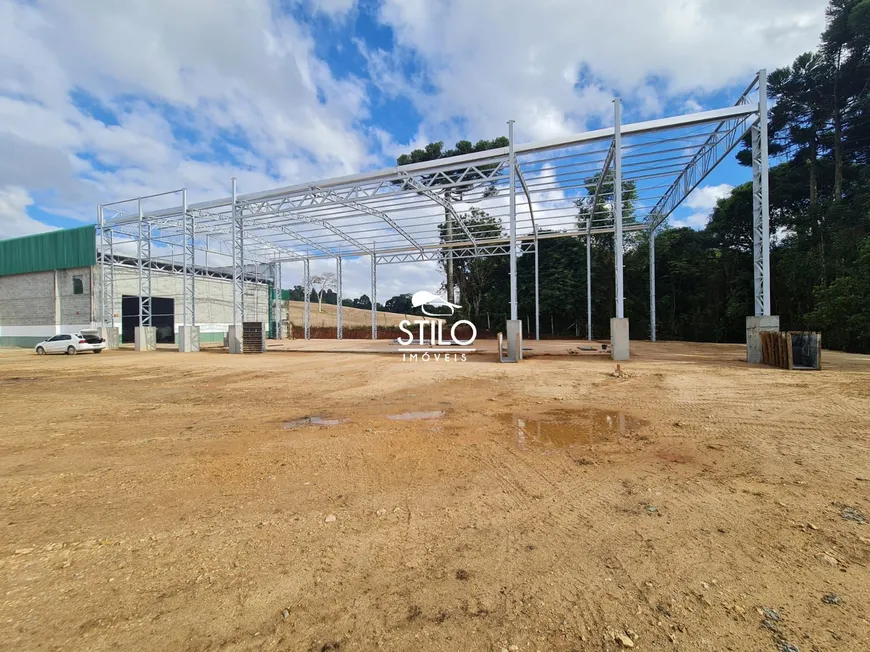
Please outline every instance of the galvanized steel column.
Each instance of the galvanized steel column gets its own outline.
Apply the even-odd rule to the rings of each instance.
[[[656,341],[656,295],[655,272],[655,229],[650,227],[649,240],[649,264],[650,286],[650,334],[652,343]]]
[[[342,266],[342,259],[340,255],[336,259],[336,290],[337,294],[336,317],[337,339],[340,340],[343,338],[343,311]]]
[[[622,117],[621,100],[617,98],[614,102],[614,239],[616,286],[616,318],[624,319],[623,239],[622,175],[621,136],[621,121]]]
[[[510,250],[509,254],[510,268],[510,308],[511,320],[518,320],[517,288],[517,256],[516,252],[517,240],[516,213],[516,175],[515,168],[516,162],[513,131],[514,121],[509,119],[508,123],[509,131],[509,168],[510,172],[509,209],[510,239]]]

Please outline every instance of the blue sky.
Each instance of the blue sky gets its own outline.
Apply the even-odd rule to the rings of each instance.
[[[505,120],[515,118],[518,142],[554,137],[611,124],[613,96],[623,97],[625,123],[731,104],[758,68],[782,66],[816,44],[824,21],[824,0],[700,0],[626,1],[621,12],[594,0],[479,0],[227,0],[217,4],[208,0],[0,0],[0,238],[93,222],[97,203],[187,187],[192,201],[228,194],[230,177],[238,176],[240,193],[393,165],[396,155],[432,140],[488,139],[505,133]],[[750,175],[729,158],[673,220],[700,228],[716,199]],[[386,271],[381,277],[385,296],[433,281],[434,266]],[[349,293],[365,290],[365,275],[360,267],[358,284],[350,269]]]

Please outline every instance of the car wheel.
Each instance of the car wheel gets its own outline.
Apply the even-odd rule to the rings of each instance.
[[[45,355],[45,353],[46,353],[44,348],[40,346],[41,347],[37,347],[36,352],[39,355]]]
[[[67,349],[67,354],[70,355],[75,355],[77,352],[74,346],[69,346]]]
[[[102,352],[102,349],[96,349],[92,351],[94,354],[98,354]]]

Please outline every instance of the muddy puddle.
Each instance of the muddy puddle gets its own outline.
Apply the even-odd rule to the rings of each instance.
[[[590,409],[586,410],[562,411],[539,415],[505,414],[500,416],[501,421],[510,427],[517,445],[521,449],[561,449],[577,447],[588,447],[596,444],[614,440],[638,430],[645,422],[621,412]]]
[[[294,429],[312,426],[321,426],[325,427],[332,426],[336,426],[348,422],[348,419],[327,418],[315,416],[309,416],[294,420],[287,421],[282,424],[284,429]]]
[[[387,419],[395,421],[405,421],[428,420],[441,418],[445,415],[445,411],[441,410],[436,410],[432,411],[415,411],[389,415],[387,415]]]

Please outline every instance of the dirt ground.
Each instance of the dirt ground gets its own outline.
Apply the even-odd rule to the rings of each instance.
[[[337,309],[335,305],[325,304],[319,306],[317,302],[312,302],[310,310],[310,323],[312,327],[335,327],[337,323]],[[349,328],[358,327],[369,327],[371,323],[371,311],[343,306],[342,311],[342,318],[344,326]],[[300,327],[304,322],[304,301],[288,301],[286,304],[290,321]],[[383,327],[398,326],[407,316],[402,314],[380,311],[377,315],[378,324]],[[412,315],[410,319],[419,318]]]
[[[820,373],[745,366],[741,346],[633,343],[634,358],[614,377],[614,362],[600,358],[536,357],[517,365],[497,365],[491,355],[472,356],[467,362],[402,363],[398,355],[280,352],[253,355],[110,352],[99,355],[38,357],[23,351],[0,351],[0,577],[2,650],[654,650],[856,651],[870,649],[870,524],[870,406],[870,357],[825,352]]]

